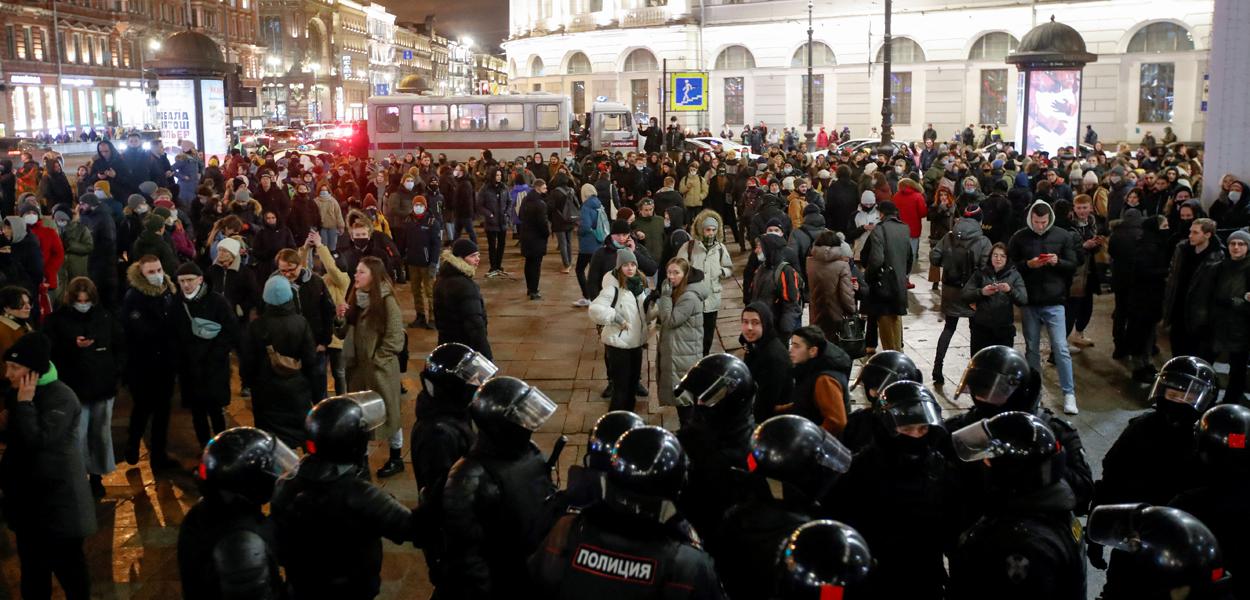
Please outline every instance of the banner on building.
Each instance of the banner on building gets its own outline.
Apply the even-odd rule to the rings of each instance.
[[[668,112],[699,112],[708,110],[708,74],[704,72],[670,72],[668,76]]]
[[[196,109],[196,82],[192,80],[167,80],[161,80],[156,94],[157,108],[157,121],[160,129],[162,145],[167,148],[178,148],[180,140],[192,140],[198,144],[199,134]]]

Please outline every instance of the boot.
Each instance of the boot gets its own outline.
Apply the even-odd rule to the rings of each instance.
[[[639,397],[645,397],[649,395],[648,389],[639,382],[636,386],[635,395]]]
[[[941,367],[936,365],[932,373],[932,379],[933,385],[939,387],[943,386],[945,382]]]
[[[93,497],[98,499],[103,498],[106,494],[106,490],[102,483],[102,476],[93,474],[89,476],[89,482]]]
[[[427,328],[427,321],[425,315],[419,313],[414,320],[407,325],[408,328]]]
[[[609,383],[601,394],[601,398],[607,399],[612,397],[614,389],[614,387],[610,381]]]
[[[129,440],[126,446],[124,457],[128,465],[136,465],[139,463],[140,451],[140,437],[136,437]]]
[[[393,476],[404,471],[404,463],[402,459],[402,449],[396,448],[390,448],[390,456],[386,463],[376,472],[379,479]]]

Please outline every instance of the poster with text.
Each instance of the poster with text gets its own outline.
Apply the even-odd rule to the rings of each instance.
[[[204,152],[208,155],[224,155],[228,152],[227,141],[227,121],[224,86],[224,82],[220,80],[201,80],[201,96],[203,104]]]
[[[181,140],[198,140],[198,134],[195,107],[195,82],[191,80],[161,80],[156,94],[157,104],[157,118],[160,131],[162,145],[166,148],[177,148]]]
[[[1080,99],[1081,72],[1076,70],[1061,70],[1057,71],[1032,71],[1028,78],[1028,127],[1026,145],[1027,152],[1044,151],[1055,157],[1059,148],[1077,145],[1079,135]]]

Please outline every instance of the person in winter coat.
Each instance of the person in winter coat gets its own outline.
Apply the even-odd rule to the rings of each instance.
[[[179,466],[166,453],[171,398],[177,365],[174,348],[176,336],[170,334],[169,304],[176,287],[162,268],[159,259],[151,254],[139,258],[126,271],[128,287],[119,312],[123,324],[126,347],[125,381],[133,399],[133,408],[130,417],[128,439],[124,455],[128,464],[138,465],[140,446],[150,418],[152,420],[152,432],[149,447],[149,460],[153,470]]]
[[[963,289],[968,280],[989,262],[991,243],[984,235],[978,213],[957,220],[951,230],[930,252],[930,263],[941,267],[942,279],[941,310],[945,320],[943,330],[939,338],[932,376],[934,385],[944,385],[942,369],[945,356],[960,319],[973,317],[973,311],[969,304],[963,300]]]
[[[774,317],[773,325],[779,336],[787,338],[800,325],[802,305],[799,275],[795,267],[783,259],[783,252],[786,243],[784,238],[776,234],[765,234],[760,237],[755,257],[761,266],[753,273],[745,300],[748,304],[759,301],[764,302],[772,310]]]
[[[852,280],[851,249],[838,232],[825,231],[817,237],[807,261],[806,276],[810,301],[809,316],[811,324],[820,328],[828,340],[836,339],[841,321],[856,313],[855,289]]]
[[[654,316],[658,325],[658,341],[656,365],[656,377],[659,403],[663,406],[676,406],[679,418],[683,420],[688,416],[689,407],[678,406],[672,390],[691,367],[705,354],[701,352],[705,315],[703,310],[709,291],[703,273],[681,257],[676,257],[667,264],[665,276],[648,312],[648,322]]]
[[[733,275],[733,259],[724,244],[724,227],[720,214],[713,210],[703,210],[695,218],[694,225],[697,229],[698,237],[689,240],[676,249],[675,256],[683,258],[694,268],[702,271],[707,290],[707,294],[703,302],[702,315],[703,334],[702,355],[707,355],[710,351],[716,336],[716,326],[719,310],[722,304],[723,280]]]
[[[1134,369],[1134,379],[1142,383],[1153,383],[1156,372],[1152,363],[1155,327],[1163,315],[1162,309],[1170,258],[1175,246],[1167,243],[1169,233],[1158,216],[1144,217],[1140,209],[1128,207],[1124,210],[1122,219],[1114,224],[1108,246],[1112,262],[1111,283],[1115,298],[1115,310],[1113,314],[1113,357],[1128,358]]]
[[[663,256],[665,241],[665,218],[663,214],[657,214],[655,202],[650,198],[645,198],[638,203],[638,213],[631,224],[632,235],[645,246],[652,257]]]
[[[548,208],[544,200],[548,190],[546,182],[541,179],[535,179],[532,192],[525,196],[518,210],[520,221],[518,227],[522,255],[524,259],[524,272],[528,298],[532,300],[538,300],[542,298],[539,290],[542,260],[546,253],[548,237],[550,236],[550,225],[548,221]]]
[[[825,220],[818,207],[812,204],[808,204],[798,225],[790,232],[788,248],[797,259],[797,268],[805,277],[807,261],[816,238],[823,232],[826,231]]]
[[[1009,255],[1028,287],[1027,304],[1022,309],[1022,323],[1026,344],[1026,355],[1032,368],[1041,373],[1040,352],[1040,336],[1043,325],[1047,330],[1064,398],[1064,411],[1068,414],[1078,414],[1071,359],[1065,330],[1064,305],[1068,296],[1071,277],[1077,265],[1076,243],[1070,231],[1055,227],[1055,212],[1045,201],[1039,200],[1029,209],[1027,226],[1014,233],[1008,245]]]
[[[38,197],[42,199],[45,206],[50,207],[60,205],[71,206],[76,195],[64,171],[61,159],[49,157],[45,159],[44,174],[40,181],[38,191]]]
[[[461,343],[479,352],[489,359],[493,359],[487,332],[488,321],[483,298],[479,287],[472,279],[481,257],[475,242],[458,239],[442,253],[434,286],[433,313],[438,334],[438,344]]]
[[[9,279],[6,283],[12,285],[19,285],[27,290],[33,302],[30,320],[31,324],[39,324],[41,311],[39,300],[45,277],[42,252],[37,238],[29,234],[26,222],[20,217],[10,216],[4,218],[2,229],[4,240],[0,242],[0,247],[8,247],[8,251],[0,254],[0,269]]]
[[[319,218],[319,234],[324,243],[330,247],[337,247],[339,236],[346,230],[346,224],[342,210],[338,202],[331,196],[319,194],[313,199]],[[291,230],[294,236],[297,230]]]
[[[274,269],[274,261],[277,253],[283,249],[296,247],[296,241],[290,229],[280,221],[275,213],[267,210],[264,214],[263,224],[255,230],[249,245],[249,255],[254,265],[264,274]]]
[[[285,444],[293,448],[303,447],[305,438],[304,421],[309,410],[320,398],[316,383],[318,361],[312,332],[307,320],[297,311],[294,291],[289,281],[281,275],[273,275],[266,281],[262,296],[266,308],[259,318],[248,323],[239,351],[239,369],[244,385],[251,390],[255,426],[274,435]],[[325,387],[323,374],[320,387]]]
[[[881,280],[881,286],[870,286],[869,299],[864,308],[869,317],[876,317],[876,330],[882,347],[887,350],[902,350],[902,330],[901,315],[907,314],[907,275],[916,258],[911,252],[910,228],[898,219],[897,208],[888,200],[877,205],[881,220],[869,233],[867,247],[862,253],[863,268],[869,281],[876,279],[875,272],[894,277],[892,281]],[[869,347],[875,346],[872,340],[875,336],[869,334]]]
[[[229,404],[231,397],[230,385],[231,373],[229,355],[238,345],[239,333],[238,320],[225,297],[209,289],[199,268],[195,263],[185,263],[177,272],[178,289],[169,308],[170,325],[177,342],[175,346],[181,397],[191,410],[192,421],[199,444],[203,448],[216,434],[225,430],[224,407]]]
[[[1010,347],[1014,345],[1015,332],[1014,306],[1025,306],[1029,297],[1023,279],[1009,260],[1006,244],[998,243],[992,246],[987,264],[975,271],[962,288],[961,293],[962,300],[972,311],[970,322],[972,355],[987,346],[998,345]]]
[[[28,204],[20,208],[19,214],[27,228],[27,233],[37,238],[43,265],[43,274],[41,292],[45,297],[51,294],[50,290],[55,290],[57,286],[57,277],[65,259],[65,252],[60,235],[42,218],[39,206],[34,204]],[[42,309],[51,309],[50,304],[45,304]]]
[[[293,238],[302,243],[310,232],[319,232],[322,228],[320,217],[320,209],[317,202],[337,205],[338,203],[327,186],[321,185],[317,191],[317,200],[306,194],[296,194],[291,200],[291,207],[289,215],[285,220],[280,219],[280,224],[290,231]]]
[[[65,301],[46,320],[43,331],[51,339],[53,364],[61,365],[62,380],[74,391],[83,407],[82,417],[78,428],[83,447],[83,457],[93,495],[98,498],[105,494],[101,476],[112,473],[116,468],[112,437],[112,410],[117,388],[117,381],[124,358],[123,334],[120,323],[100,303],[95,285],[87,277],[76,277],[66,284]]]
[[[384,187],[383,193],[377,197],[384,198],[384,213],[388,221],[397,224],[401,222],[410,214],[413,199],[419,193],[417,176],[411,174],[407,174],[402,177],[400,186],[386,194]]]
[[[566,169],[560,169],[551,185],[551,189],[545,201],[549,209],[548,217],[551,227],[551,231],[557,242],[561,257],[562,265],[562,273],[566,274],[570,272],[573,264],[572,257],[572,237],[577,224],[580,206],[573,189],[573,182]]]
[[[909,178],[903,178],[898,181],[898,192],[893,196],[893,201],[899,212],[899,217],[902,222],[908,225],[913,256],[919,256],[919,245],[923,222],[928,212],[928,206],[926,202],[923,188],[919,182]]]
[[[1086,337],[1084,332],[1092,317],[1095,294],[1100,293],[1102,281],[1100,265],[1095,258],[1106,249],[1108,231],[1105,218],[1096,212],[1096,200],[1083,193],[1075,196],[1069,228],[1076,237],[1076,242],[1080,247],[1080,262],[1074,274],[1074,279],[1083,278],[1083,285],[1073,285],[1065,309],[1066,330],[1073,352],[1079,352],[1080,348],[1093,346],[1094,342]]]
[[[99,290],[102,303],[107,307],[115,307],[118,301],[117,278],[118,280],[116,223],[102,206],[100,199],[92,194],[83,194],[76,209],[80,221],[90,233],[92,246],[87,262],[88,274]]]
[[[90,231],[80,219],[78,208],[58,207],[53,217],[59,231],[65,252],[65,260],[58,274],[58,299],[64,295],[65,285],[71,280],[77,277],[89,277],[89,258],[95,246]]]
[[[853,220],[860,204],[860,196],[855,185],[850,167],[844,164],[835,169],[836,179],[825,191],[825,211],[826,225],[833,230],[843,232],[849,241],[854,238],[850,235],[854,228]]]
[[[878,209],[876,197],[871,190],[865,190],[860,197],[860,203],[849,224],[850,234],[846,237],[852,246],[855,260],[862,262],[865,258],[863,252],[871,233],[882,220],[882,216]]]
[[[427,317],[427,306],[433,313],[433,283],[438,269],[442,243],[439,223],[428,207],[424,196],[419,195],[414,197],[410,214],[406,216],[397,229],[398,237],[396,241],[403,255],[416,315],[408,327],[433,329],[432,317]]]
[[[509,200],[504,181],[504,170],[496,168],[487,170],[486,181],[478,191],[476,199],[477,211],[483,218],[483,228],[487,237],[489,262],[488,277],[495,277],[503,273],[502,263],[505,246],[505,236],[511,224],[511,218],[508,213]]]
[[[582,185],[580,192],[582,201],[577,225],[578,237],[578,256],[575,269],[582,296],[573,305],[578,307],[588,307],[591,301],[591,296],[587,273],[593,257],[606,240],[599,238],[600,220],[607,217],[594,185],[587,183]],[[605,224],[603,230],[609,229]]]
[[[699,172],[699,166],[697,162],[690,164],[686,175],[679,181],[678,190],[683,195],[683,203],[687,210],[694,210],[703,208],[703,203],[709,192],[707,180]]]
[[[176,155],[174,163],[171,167],[174,177],[174,182],[178,187],[178,204],[185,210],[189,210],[191,204],[195,197],[195,192],[198,187],[201,176],[200,171],[200,163],[187,154],[181,152]]]
[[[627,249],[619,249],[614,254],[616,267],[602,276],[600,291],[589,307],[589,316],[592,322],[601,328],[600,337],[605,346],[605,360],[607,364],[610,394],[609,410],[625,410],[634,411],[636,398],[635,392],[640,384],[643,347],[648,335],[644,303],[650,291],[633,252]]]
[[[786,344],[774,334],[773,319],[770,307],[760,301],[748,305],[743,311],[741,317],[741,334],[739,340],[744,350],[743,361],[748,367],[757,386],[753,409],[754,421],[760,423],[777,414],[777,407],[789,403],[794,381],[791,375],[792,364]]]
[[[52,598],[51,578],[55,574],[68,600],[87,600],[90,596],[90,583],[83,540],[94,533],[97,528],[79,434],[82,408],[73,390],[60,379],[51,359],[51,342],[42,333],[29,333],[4,353],[7,383],[17,392],[8,401],[7,448],[0,462],[0,488],[3,492],[3,507],[7,523],[14,532],[21,569],[20,586],[21,598]]]
[[[850,409],[849,379],[852,362],[849,356],[839,347],[828,342],[819,328],[811,325],[796,329],[791,339],[789,350],[790,358],[794,366],[791,372],[794,382],[794,392],[789,403],[777,407],[777,412],[803,416],[835,436],[840,435],[845,427]]]
[[[638,244],[630,229],[630,221],[633,212],[626,208],[618,212],[618,216],[626,216],[612,221],[609,226],[609,235],[592,257],[587,276],[587,287],[593,297],[598,297],[604,280],[603,276],[615,269],[617,251],[628,249],[633,253],[644,277],[654,277],[659,270],[659,266],[644,245]]]
[[[393,285],[386,268],[378,258],[365,257],[357,267],[352,288],[347,295],[347,302],[337,306],[336,333],[344,340],[343,353],[349,392],[370,390],[382,395],[386,406],[386,422],[375,431],[375,439],[387,439],[390,452],[390,458],[378,472],[378,477],[388,477],[403,471],[402,455],[403,437],[400,419],[400,367],[398,355],[405,351],[405,338],[401,309],[393,291]]]
[[[1247,298],[1250,287],[1250,261],[1245,260],[1250,249],[1250,233],[1239,230],[1230,234],[1227,243],[1228,253],[1216,271],[1211,290],[1208,312],[1211,322],[1218,325],[1212,328],[1212,355],[1217,356],[1227,352],[1230,370],[1225,392],[1224,402],[1246,403],[1244,397],[1247,365],[1250,360],[1250,302]]]
[[[454,213],[454,221],[446,223],[455,226],[450,239],[459,238],[462,231],[467,232],[468,238],[476,244],[477,239],[473,224],[476,214],[472,184],[464,175],[465,171],[463,165],[454,165],[452,169],[452,177],[440,180],[445,206],[450,206]]]
[[[141,257],[147,255],[153,255],[158,257],[167,273],[176,272],[179,262],[170,244],[165,238],[166,225],[162,218],[154,214],[149,214],[143,221],[144,228],[131,247],[129,257]]]
[[[1224,252],[1215,233],[1215,223],[1211,219],[1195,219],[1190,228],[1187,240],[1178,243],[1173,253],[1164,298],[1164,325],[1170,325],[1170,338],[1173,356],[1198,356],[1210,362],[1212,358],[1210,345],[1211,331],[1223,324],[1210,320],[1209,300],[1219,267],[1224,258]]]
[[[232,313],[240,325],[244,325],[255,317],[259,302],[259,294],[252,269],[243,265],[241,244],[236,238],[225,238],[219,242],[216,259],[210,267],[206,277],[210,290],[222,295],[226,299]]]

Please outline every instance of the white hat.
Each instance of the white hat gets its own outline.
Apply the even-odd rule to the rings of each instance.
[[[869,163],[865,166],[863,171],[864,175],[870,175],[876,171],[879,166],[875,163]]]
[[[870,190],[866,190],[861,196],[861,205],[868,206],[875,206],[876,202],[875,193]]]
[[[781,186],[783,190],[788,191],[793,191],[795,188],[795,178],[792,176],[786,176],[782,181]]]
[[[828,169],[823,169],[818,172],[817,177],[820,179],[830,179],[832,175]]]

